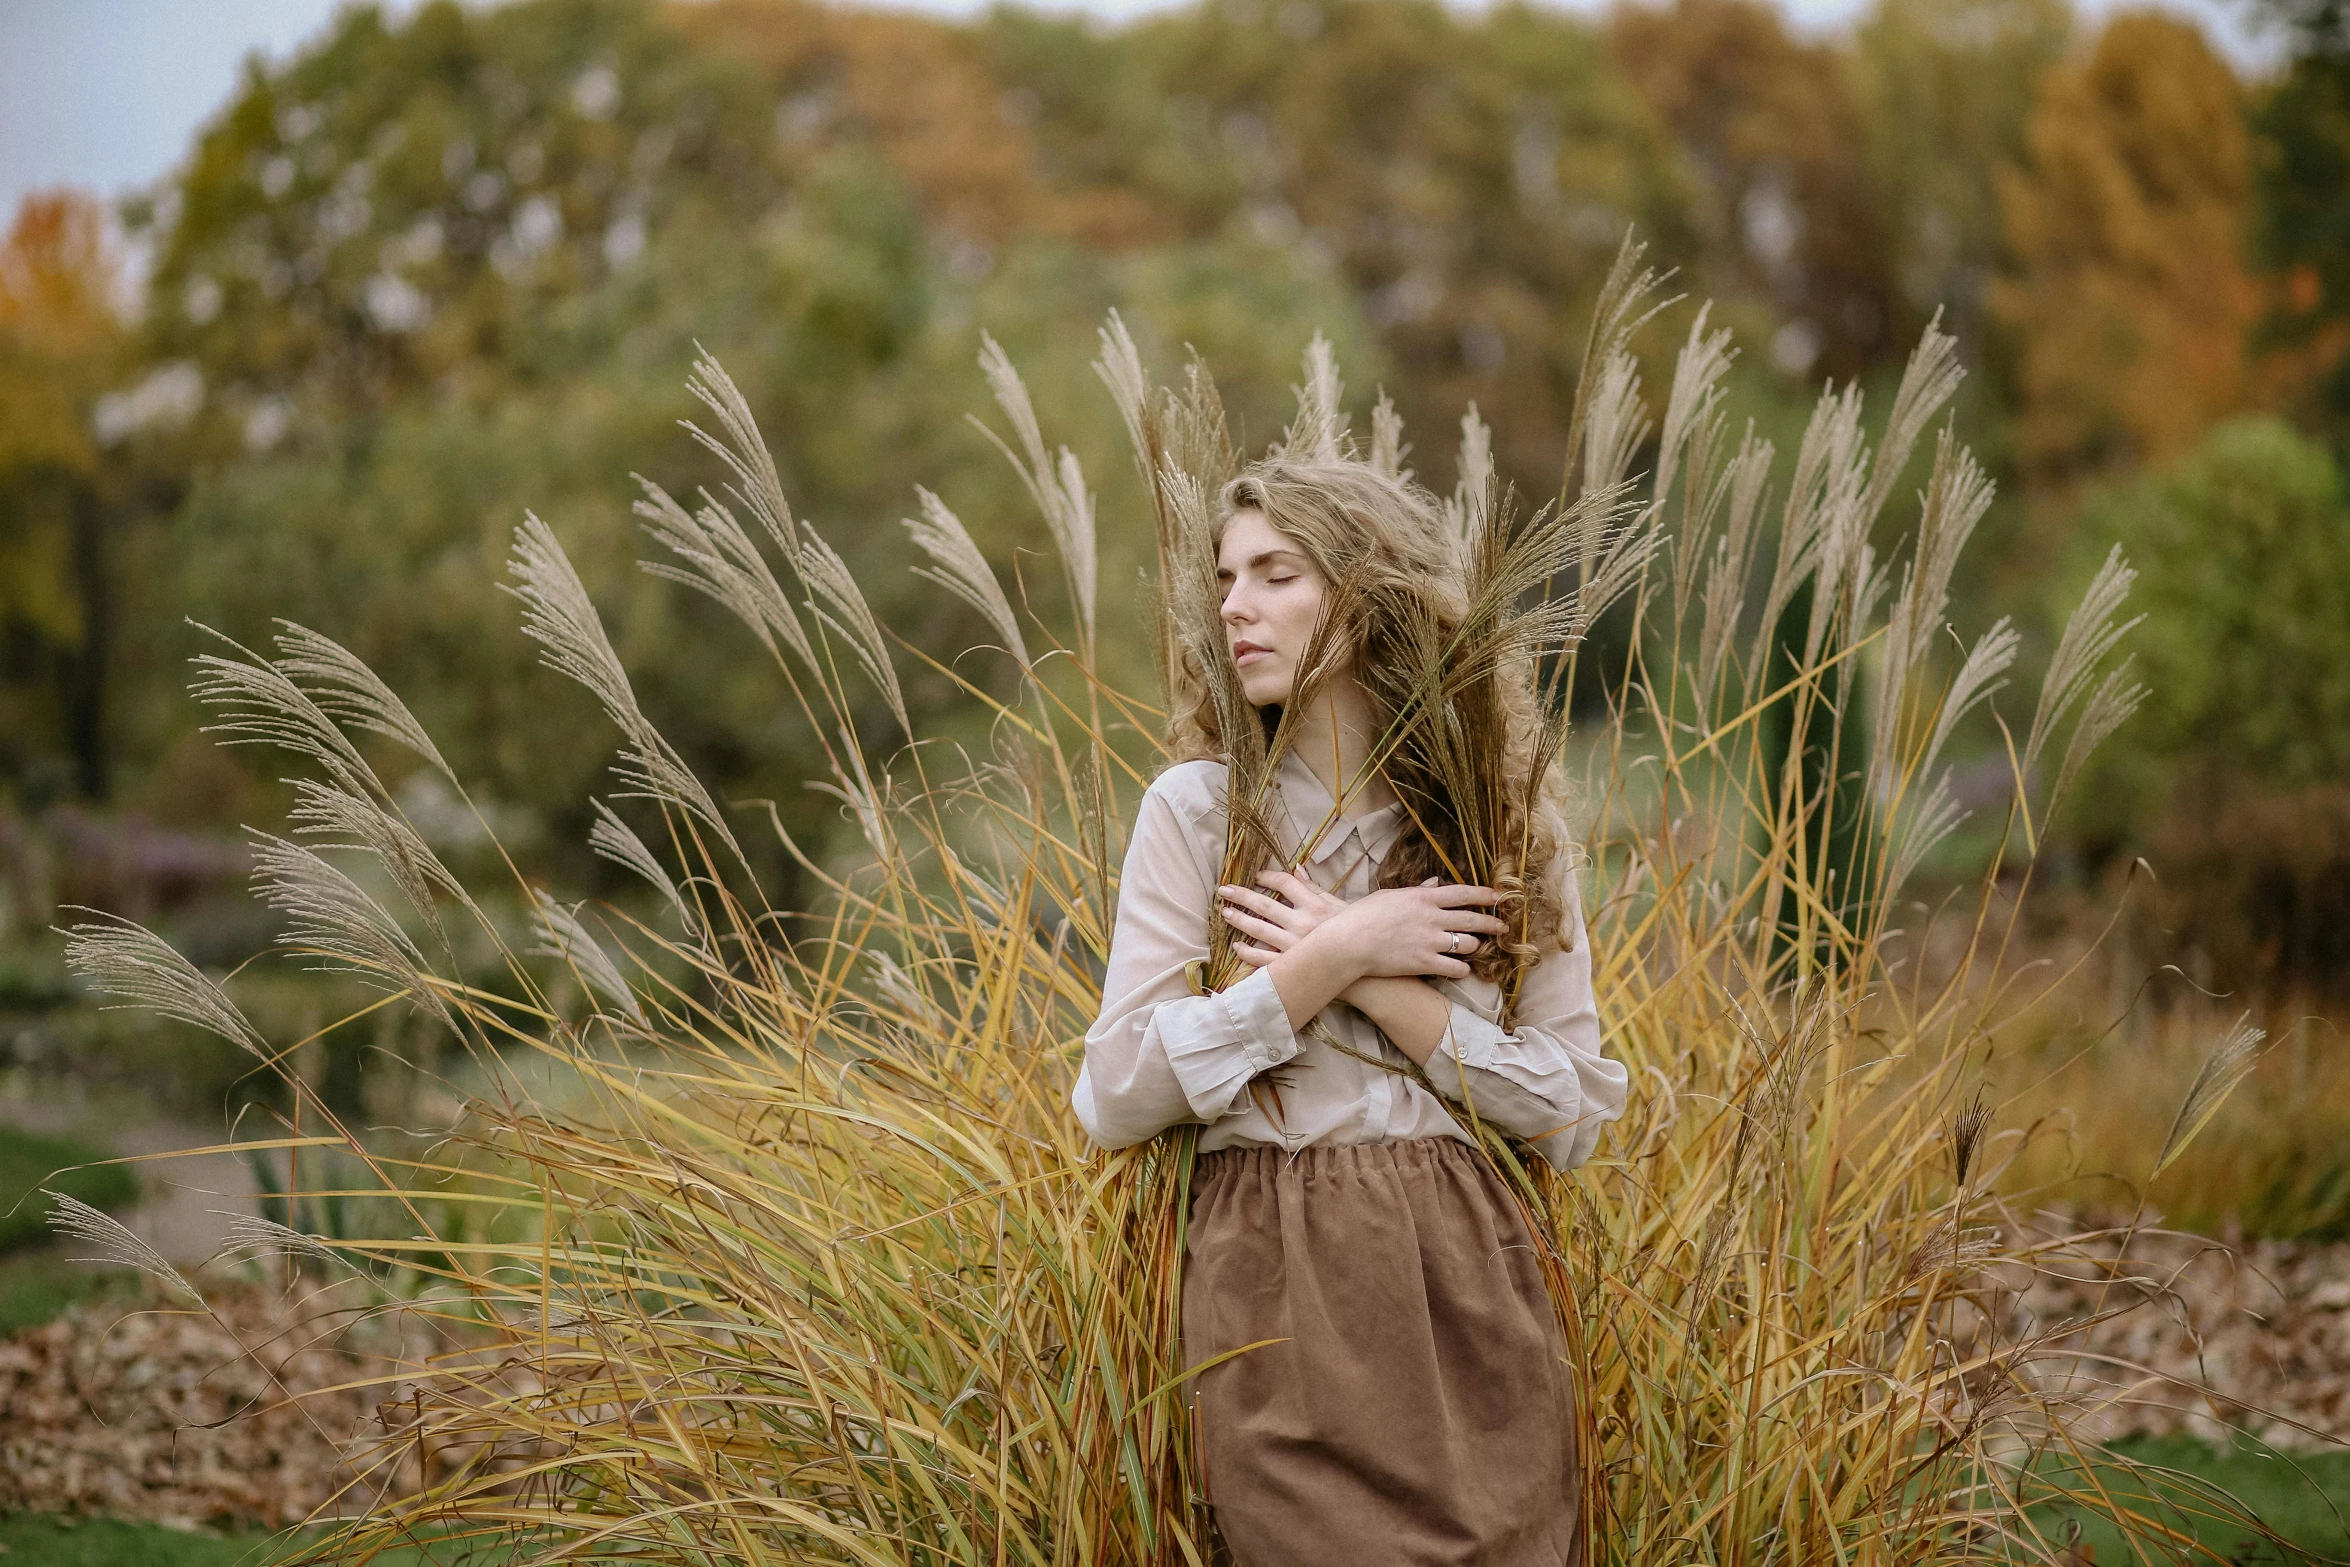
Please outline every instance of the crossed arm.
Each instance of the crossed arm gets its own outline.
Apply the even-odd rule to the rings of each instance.
[[[1476,1116],[1532,1142],[1538,1155],[1564,1170],[1588,1158],[1604,1124],[1619,1115],[1627,1087],[1626,1068],[1603,1055],[1590,975],[1590,957],[1571,874],[1556,865],[1564,911],[1560,946],[1528,970],[1512,1026],[1505,1028],[1441,981],[1464,979],[1476,944],[1499,933],[1489,890],[1434,886],[1382,890],[1349,904],[1277,871],[1252,888],[1221,891],[1215,885],[1216,838],[1198,830],[1200,815],[1174,786],[1147,795],[1130,845],[1098,1017],[1090,1029],[1071,1103],[1088,1134],[1103,1147],[1126,1147],[1187,1119],[1209,1125],[1248,1111],[1247,1083],[1298,1055],[1313,1017],[1333,999],[1344,999],[1428,1072],[1429,1086],[1450,1102],[1473,1104]],[[1242,936],[1235,950],[1254,970],[1234,987],[1204,995],[1192,988],[1192,965],[1208,952],[1201,917],[1213,908]]]
[[[1265,891],[1229,885],[1218,889],[1218,909],[1241,937],[1233,950],[1243,961],[1268,971],[1293,1028],[1301,1028],[1333,1000],[1343,1000],[1367,1017],[1414,1062],[1423,1066],[1445,1038],[1452,1005],[1425,981],[1428,977],[1464,978],[1470,971],[1465,959],[1506,926],[1487,910],[1499,900],[1493,889],[1428,881],[1414,888],[1382,889],[1349,904],[1294,873],[1274,868],[1256,878]]]

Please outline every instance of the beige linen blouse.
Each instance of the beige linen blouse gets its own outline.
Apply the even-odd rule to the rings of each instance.
[[[1569,948],[1548,953],[1524,975],[1513,1029],[1499,1027],[1500,987],[1478,979],[1431,981],[1452,1004],[1450,1027],[1424,1069],[1443,1099],[1413,1081],[1293,1030],[1268,972],[1255,970],[1220,994],[1192,995],[1185,967],[1208,954],[1207,934],[1225,847],[1224,763],[1194,760],[1167,770],[1145,795],[1125,862],[1100,1016],[1088,1033],[1072,1106],[1089,1135],[1104,1148],[1129,1147],[1183,1121],[1204,1122],[1199,1148],[1367,1143],[1438,1136],[1470,1140],[1449,1101],[1473,1103],[1476,1116],[1527,1140],[1551,1165],[1569,1170],[1590,1157],[1603,1125],[1622,1115],[1628,1072],[1603,1054],[1576,878],[1562,857],[1558,867]],[[1296,869],[1323,888],[1348,901],[1368,894],[1404,823],[1400,805],[1333,820]],[[1297,845],[1332,815],[1332,796],[1294,754],[1278,768],[1271,824],[1294,861]],[[1348,1049],[1401,1066],[1409,1062],[1369,1020],[1344,1002],[1333,1002],[1316,1021]],[[1278,1095],[1251,1094],[1250,1080],[1270,1071]]]

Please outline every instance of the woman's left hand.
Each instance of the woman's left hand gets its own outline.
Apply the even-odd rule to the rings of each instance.
[[[1346,902],[1321,889],[1305,877],[1286,870],[1274,869],[1261,872],[1256,880],[1271,893],[1235,886],[1219,887],[1219,911],[1243,939],[1236,940],[1232,951],[1251,967],[1263,968],[1300,942],[1315,929],[1348,906]]]

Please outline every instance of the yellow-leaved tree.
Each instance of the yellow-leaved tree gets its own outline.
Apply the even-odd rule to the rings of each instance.
[[[2128,13],[2109,22],[2088,54],[2047,74],[2028,129],[2028,158],[2001,182],[2011,266],[1992,292],[1993,311],[2014,341],[2020,384],[2017,446],[2033,480],[2059,485],[2106,470],[2175,458],[2251,396],[2246,340],[2265,303],[2244,259],[2253,173],[2241,85],[2195,27],[2173,17]]]

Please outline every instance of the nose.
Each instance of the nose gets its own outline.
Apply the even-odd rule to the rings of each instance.
[[[1253,618],[1248,609],[1244,583],[1236,579],[1227,590],[1221,603],[1221,616],[1227,624],[1234,625],[1244,624]]]

